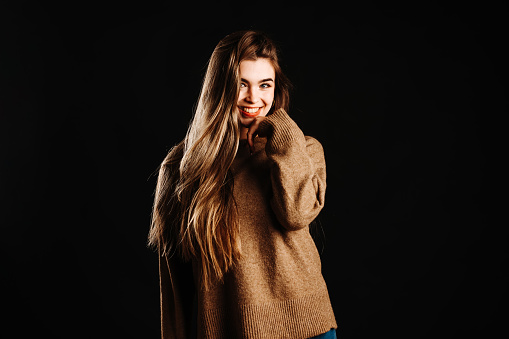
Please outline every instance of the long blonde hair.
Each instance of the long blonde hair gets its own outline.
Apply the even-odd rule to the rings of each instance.
[[[203,288],[209,288],[215,279],[222,280],[223,276],[234,264],[241,254],[238,216],[233,194],[233,180],[230,169],[238,149],[239,141],[239,125],[236,107],[240,87],[239,66],[242,60],[270,59],[275,70],[276,77],[274,105],[271,112],[280,108],[288,110],[290,85],[280,68],[275,44],[265,34],[255,31],[242,31],[228,35],[220,41],[214,50],[210,59],[195,112],[184,140],[170,150],[160,167],[155,194],[149,238],[149,245],[160,249],[164,255],[172,255],[176,252],[185,260],[198,259],[201,266]]]

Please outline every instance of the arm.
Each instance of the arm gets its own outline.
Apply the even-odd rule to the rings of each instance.
[[[280,223],[288,230],[297,230],[308,226],[318,215],[324,205],[326,182],[326,175],[324,153],[321,144],[315,139],[304,135],[297,125],[287,114],[284,110],[280,109],[264,119],[260,124],[258,130],[259,136],[267,136],[266,153],[271,163],[270,168],[273,193],[271,205]]]
[[[161,339],[179,338],[187,338],[192,331],[191,329],[192,323],[192,307],[194,282],[193,281],[191,264],[185,263],[179,259],[176,253],[170,258],[159,251],[160,298],[161,314]]]

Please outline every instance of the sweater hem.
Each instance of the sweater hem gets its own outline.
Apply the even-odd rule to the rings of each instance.
[[[302,338],[309,338],[324,333],[337,326],[328,294],[312,295],[297,299],[292,299],[270,304],[254,304],[238,306],[238,310],[230,313],[223,309],[208,310],[204,315],[203,319],[204,337],[209,338],[291,338],[295,339]],[[243,332],[233,332],[234,328]]]

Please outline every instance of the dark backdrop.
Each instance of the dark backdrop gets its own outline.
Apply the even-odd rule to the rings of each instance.
[[[454,6],[432,1],[400,6],[364,1],[325,7],[316,2],[294,2],[285,6],[267,2],[224,4],[191,2],[175,5],[168,1],[112,4],[100,1],[39,2],[13,1],[0,6],[0,63],[1,279],[2,331],[17,331],[16,337],[48,336],[54,338],[157,338],[159,334],[159,308],[157,256],[145,247],[155,182],[153,174],[170,147],[183,138],[198,94],[207,61],[217,41],[232,31],[251,28],[267,31],[281,46],[283,67],[294,85],[290,114],[306,134],[315,136],[324,144],[328,169],[327,205],[319,217],[325,238],[318,233],[317,242],[322,254],[323,269],[338,322],[340,339],[381,337],[408,338],[491,337],[507,321],[507,231],[495,213],[506,206],[494,197],[501,184],[496,178],[498,161],[508,154],[498,148],[501,117],[507,113],[505,63],[502,53],[506,44],[507,6]]]

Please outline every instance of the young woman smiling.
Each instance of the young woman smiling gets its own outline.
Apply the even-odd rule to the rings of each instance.
[[[309,232],[309,225],[323,208],[326,182],[325,163],[322,146],[316,139],[306,136],[287,114],[289,102],[289,82],[280,69],[275,44],[262,33],[251,31],[232,33],[220,41],[211,56],[194,116],[184,140],[172,148],[160,166],[148,243],[159,251],[162,338],[335,338],[336,321],[322,274],[319,254]]]

